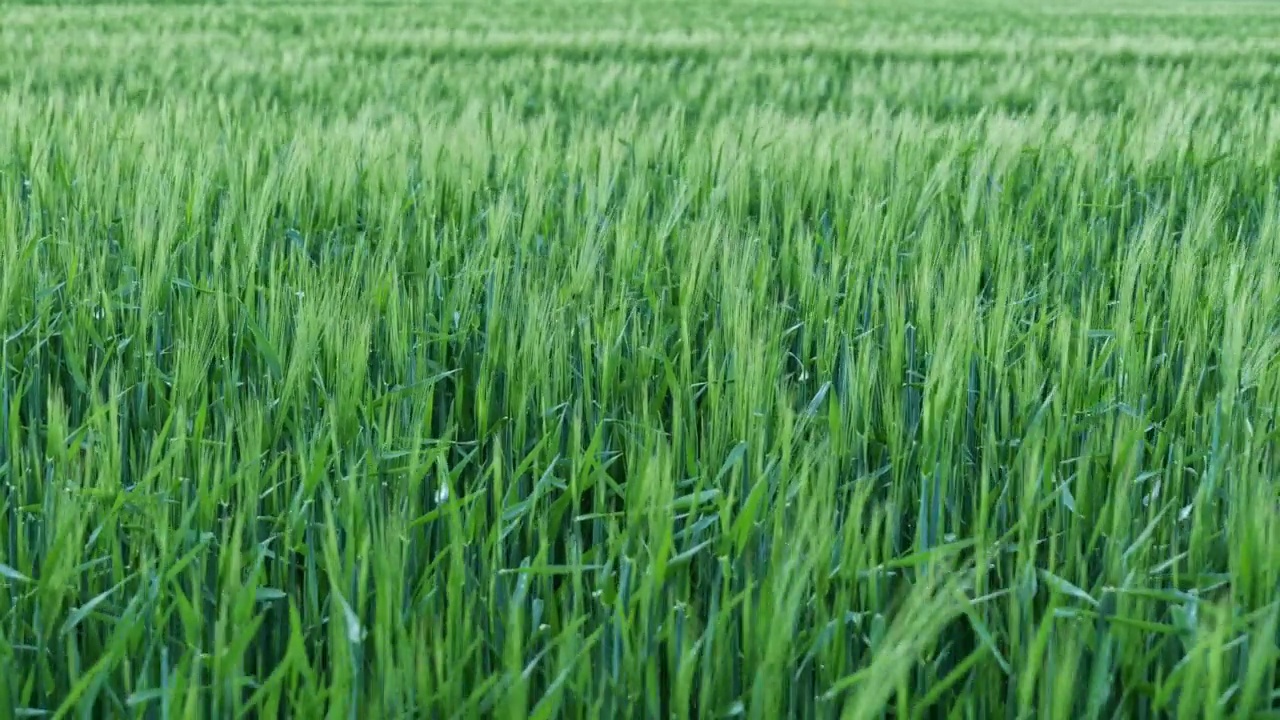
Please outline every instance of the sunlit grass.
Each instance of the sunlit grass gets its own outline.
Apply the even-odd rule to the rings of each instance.
[[[978,10],[961,23],[898,7],[700,5],[677,21],[657,3],[587,15],[564,3],[488,16],[476,10],[294,7],[4,8],[0,15],[0,655],[0,709],[23,717],[657,717],[1258,718],[1277,711],[1280,562],[1280,111],[1275,110],[1276,11],[1237,3],[1171,10],[1156,33],[1143,13]]]

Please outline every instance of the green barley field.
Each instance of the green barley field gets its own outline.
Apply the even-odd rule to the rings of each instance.
[[[1217,0],[1120,3],[764,0],[508,0],[470,4],[0,4],[0,718],[871,719],[1280,719],[1280,3]]]

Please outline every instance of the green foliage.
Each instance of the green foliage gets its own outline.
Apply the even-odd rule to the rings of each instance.
[[[861,718],[1263,718],[1280,708],[1280,425],[1280,8],[1239,3],[1101,9],[745,1],[695,4],[313,5],[0,7],[0,667],[3,717]]]

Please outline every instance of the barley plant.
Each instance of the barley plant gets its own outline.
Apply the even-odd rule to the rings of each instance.
[[[1100,3],[909,0],[502,1],[477,4],[3,4],[0,21],[0,718],[653,718],[1276,719],[1280,701],[1280,5],[1221,0]]]

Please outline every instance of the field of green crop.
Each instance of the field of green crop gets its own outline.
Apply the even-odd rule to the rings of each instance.
[[[0,5],[0,718],[737,718],[1280,719],[1280,4],[1210,1],[1096,4],[925,0],[507,1],[482,4]]]

